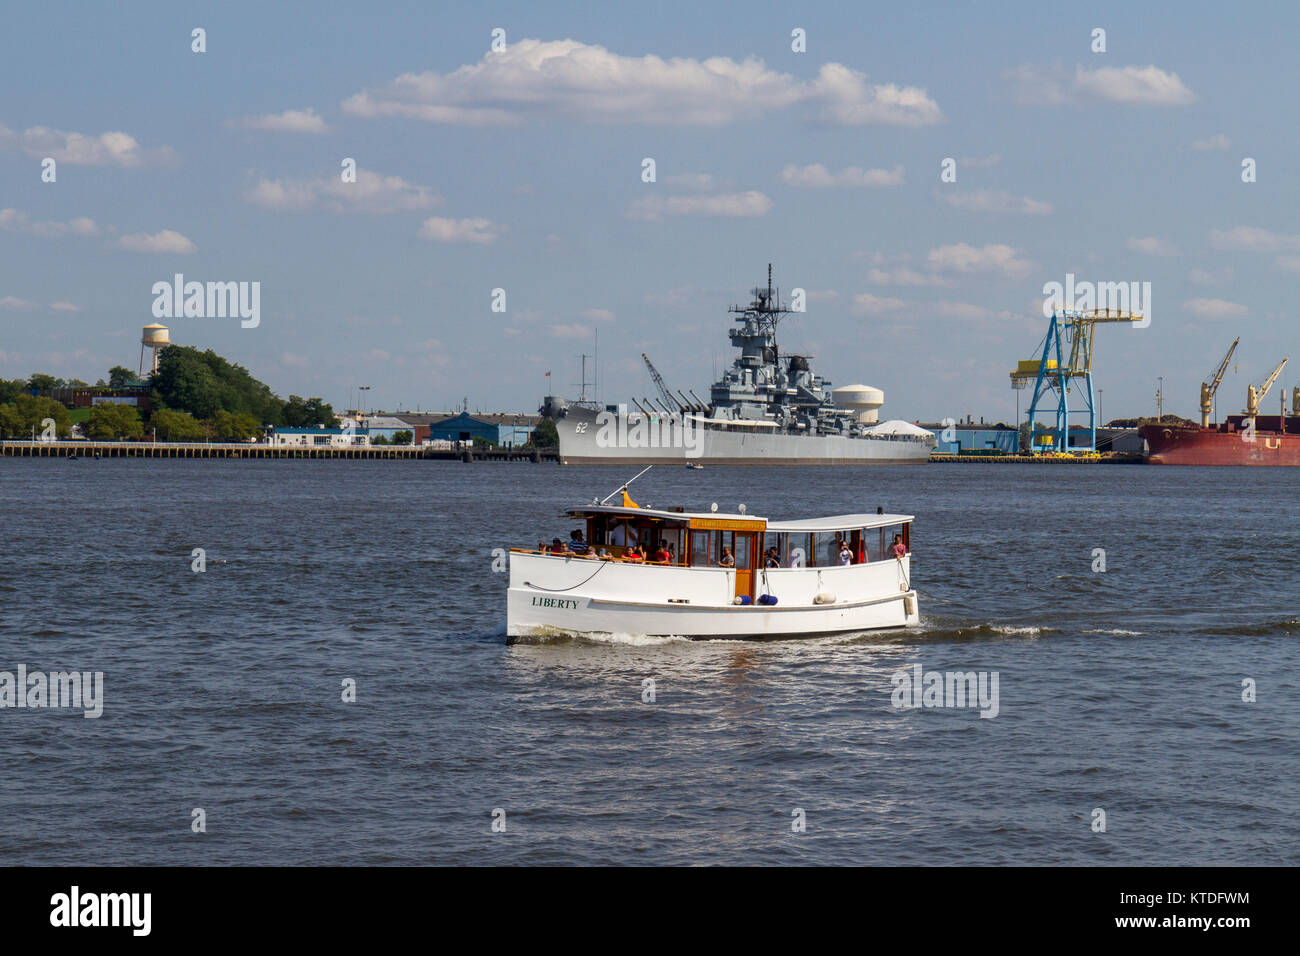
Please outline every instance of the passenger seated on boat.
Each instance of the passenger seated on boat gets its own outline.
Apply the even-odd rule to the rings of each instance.
[[[645,558],[641,552],[639,545],[635,545],[623,553],[622,560],[629,562],[644,562]]]
[[[636,529],[630,527],[625,523],[617,523],[613,529],[610,536],[610,544],[616,546],[620,547],[637,544],[638,538]]]
[[[675,552],[675,546],[673,542],[669,542],[667,546],[668,554],[668,564],[677,564],[677,558]]]
[[[853,564],[853,555],[847,543],[842,541],[839,556],[839,564],[842,566],[848,566]]]
[[[555,554],[564,554],[568,553],[568,549],[558,537],[553,539],[553,541],[550,547],[546,549],[548,553]]]
[[[764,565],[765,568],[780,568],[780,562],[776,547],[767,548]]]
[[[723,567],[735,567],[735,560],[729,547],[723,546],[722,551],[722,555],[718,562],[719,565]]]
[[[671,555],[664,543],[661,542],[654,556],[654,560],[658,563],[666,564],[671,563]]]
[[[895,534],[891,548],[891,552],[894,557],[899,558],[903,557],[906,553],[906,549],[902,542],[901,535]]]
[[[580,529],[576,529],[570,533],[570,540],[568,546],[569,551],[575,554],[584,556],[590,552],[590,548],[583,538],[583,533]]]

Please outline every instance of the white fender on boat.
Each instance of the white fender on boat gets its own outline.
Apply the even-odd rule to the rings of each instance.
[[[904,601],[905,613],[909,617],[916,613],[916,607],[915,596],[911,593],[904,595]]]
[[[822,591],[814,596],[814,603],[820,605],[836,603],[836,597],[833,593]]]

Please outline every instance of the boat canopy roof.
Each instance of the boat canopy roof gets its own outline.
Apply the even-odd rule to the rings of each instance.
[[[589,506],[567,510],[568,517],[581,518],[602,514],[613,517],[644,518],[688,522],[693,519],[704,519],[730,521],[764,522],[766,531],[773,533],[819,533],[883,527],[912,522],[914,515],[862,513],[784,521],[772,521],[749,514],[710,512],[697,513],[593,504]]]
[[[775,533],[819,533],[883,527],[912,522],[914,515],[864,513],[785,521],[768,521],[767,531]]]

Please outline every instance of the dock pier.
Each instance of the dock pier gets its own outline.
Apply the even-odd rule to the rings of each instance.
[[[0,457],[107,458],[238,459],[432,460],[550,462],[558,461],[558,449],[438,449],[406,445],[384,446],[317,447],[252,443],[186,443],[174,442],[37,440],[37,441],[0,441]]]

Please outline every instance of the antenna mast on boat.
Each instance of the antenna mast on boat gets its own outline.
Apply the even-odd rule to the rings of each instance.
[[[631,483],[655,466],[650,465],[616,489],[599,502],[603,504],[615,495],[627,490]]]

